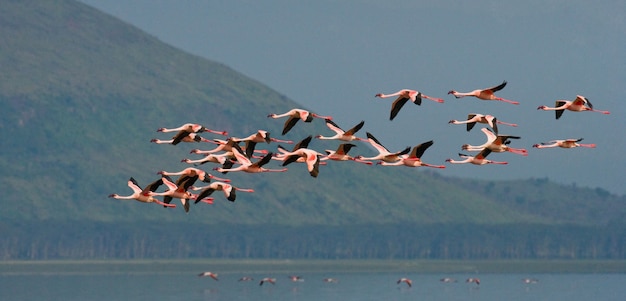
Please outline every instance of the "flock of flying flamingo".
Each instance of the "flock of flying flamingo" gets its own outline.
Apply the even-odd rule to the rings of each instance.
[[[374,165],[443,168],[447,166],[426,163],[421,159],[425,152],[433,144],[432,140],[397,151],[389,151],[371,132],[366,132],[366,138],[355,136],[364,126],[364,120],[345,131],[333,121],[331,116],[324,116],[302,109],[295,108],[281,114],[270,113],[267,118],[278,119],[286,118],[281,135],[287,134],[298,122],[309,123],[316,119],[323,119],[328,129],[335,133],[331,136],[311,135],[296,143],[272,137],[268,131],[260,129],[248,136],[240,138],[229,136],[229,132],[209,129],[200,124],[188,123],[176,128],[159,128],[156,132],[167,133],[177,133],[169,140],[152,139],[151,142],[158,144],[171,144],[204,142],[217,145],[209,150],[194,149],[190,153],[201,155],[200,159],[184,159],[180,162],[195,165],[176,172],[159,171],[160,178],[142,188],[132,176],[127,184],[133,191],[132,195],[122,196],[113,193],[109,197],[123,200],[130,199],[146,203],[154,203],[169,208],[174,208],[173,199],[180,199],[185,211],[189,213],[190,201],[214,204],[213,192],[221,191],[230,203],[236,200],[237,192],[254,192],[253,188],[243,188],[232,185],[229,179],[217,177],[197,167],[206,163],[218,164],[213,170],[223,174],[231,172],[261,173],[266,172],[287,172],[287,166],[293,163],[303,163],[311,177],[318,177],[321,165],[325,165],[329,161],[352,161],[368,165]],[[509,152],[527,157],[528,151],[522,148],[513,148],[508,145],[520,136],[498,135],[498,125],[517,127],[517,124],[500,121],[495,116],[470,112],[466,120],[450,120],[449,124],[465,124],[468,132],[478,123],[489,126],[481,129],[486,136],[486,141],[479,145],[462,144],[461,149],[470,152],[479,152],[475,155],[458,154],[462,160],[445,159],[449,164],[462,164],[467,163],[477,165],[509,163],[487,159],[490,153]],[[378,93],[374,97],[383,98],[396,97],[391,106],[389,119],[393,120],[408,101],[420,106],[423,98],[442,104],[444,99],[428,96],[416,90],[404,89],[391,94]],[[556,120],[560,118],[565,110],[576,112],[588,111],[609,114],[609,112],[594,109],[592,104],[586,97],[578,95],[573,101],[557,100],[554,107],[540,106],[538,110],[555,111]],[[472,97],[482,100],[503,102],[515,105],[519,102],[497,97],[494,93],[501,90],[508,84],[504,81],[497,86],[465,92],[449,91],[455,98]],[[582,147],[595,148],[595,144],[580,143],[582,138],[573,139],[557,139],[532,145],[537,149],[557,147],[566,148]],[[348,154],[356,145],[356,141],[370,144],[378,154],[369,158],[361,155],[353,156]],[[339,142],[337,149],[327,149],[322,153],[308,147],[314,137],[321,140],[335,140]],[[279,144],[273,152],[266,149],[258,149],[257,145],[271,143],[295,144],[290,151]],[[200,135],[206,133],[227,136],[227,139],[209,139]],[[279,161],[281,168],[265,168],[270,161]],[[199,180],[209,185],[203,186],[193,186]],[[161,185],[167,187],[163,192],[156,192]],[[179,176],[175,181],[169,176]],[[196,195],[190,191],[200,191]],[[163,197],[162,201],[156,197]]]

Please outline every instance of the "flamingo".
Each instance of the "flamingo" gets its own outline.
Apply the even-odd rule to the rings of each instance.
[[[292,282],[302,282],[304,281],[303,277],[295,275],[292,275],[288,276],[289,280],[290,278]]]
[[[445,278],[441,278],[440,281],[446,283],[456,283],[457,281],[456,279],[447,277],[443,277]]]
[[[330,119],[326,119],[326,123],[327,127],[336,133],[336,135],[327,137],[321,135],[317,135],[316,138],[324,140],[338,140],[350,142],[356,140],[363,141],[364,139],[355,136],[355,133],[359,131],[364,125],[364,121],[362,121],[347,131],[345,131],[342,129]]]
[[[203,190],[196,198],[195,203],[197,203],[205,198],[210,196],[214,191],[222,191],[227,199],[232,202],[235,202],[236,198],[236,191],[249,192],[254,192],[254,189],[245,189],[233,186],[224,182],[217,181],[212,183],[208,186],[200,187],[191,186],[190,189],[197,191],[198,190]]]
[[[476,283],[476,285],[480,285],[480,279],[478,278],[467,278],[466,281],[466,283]]]
[[[200,277],[210,277],[215,280],[218,281],[219,281],[217,273],[212,273],[214,272],[206,271],[208,272],[204,272],[197,275]]]
[[[571,148],[580,147],[595,148],[597,144],[587,144],[577,143],[583,140],[583,138],[578,139],[553,140],[551,141],[533,145],[534,148],[554,148],[552,147]]]
[[[450,120],[449,123],[454,124],[465,124],[468,132],[474,127],[476,123],[488,124],[497,134],[498,132],[497,124],[501,124],[510,126],[517,127],[517,124],[502,122],[492,115],[488,115],[473,113],[468,114],[467,120],[462,121],[456,120]]]
[[[379,93],[375,95],[375,97],[386,98],[395,96],[399,96],[392,104],[390,116],[390,120],[394,119],[400,110],[409,99],[416,105],[421,105],[422,99],[423,98],[435,101],[441,103],[445,101],[440,98],[436,98],[425,95],[418,91],[414,90],[407,89],[403,89],[399,91],[392,94],[388,94]]]
[[[158,171],[157,174],[170,176],[184,176],[189,177],[198,176],[198,179],[203,182],[210,183],[211,179],[218,180],[216,181],[230,182],[230,180],[216,177],[200,169],[189,167],[177,172]]]
[[[212,130],[205,127],[200,124],[192,123],[187,123],[177,128],[164,128],[164,127],[157,129],[157,132],[168,132],[183,131],[183,130],[189,133],[193,133],[208,132],[221,135],[227,136],[229,132],[223,131]]]
[[[169,204],[173,198],[179,198],[185,210],[185,212],[189,212],[189,199],[191,199],[195,196],[186,190],[193,185],[193,183],[199,176],[189,177],[186,180],[179,184],[174,183],[170,177],[166,175],[162,175],[162,182],[168,187],[167,191],[161,193],[151,192],[148,194],[155,196],[155,195],[162,196],[165,203]]]
[[[309,123],[315,118],[332,119],[332,117],[328,116],[322,116],[308,111],[303,109],[294,109],[282,114],[270,114],[266,117],[275,119],[285,117],[289,117],[286,121],[283,128],[282,135],[284,135],[291,130],[298,120]]]
[[[373,164],[372,162],[355,158],[347,154],[351,148],[357,146],[354,144],[348,143],[340,144],[336,150],[324,150],[328,154],[320,158],[320,160],[348,161],[350,160],[353,161],[369,165]]]
[[[560,118],[565,110],[576,112],[589,111],[598,112],[604,114],[610,114],[610,112],[608,111],[594,110],[592,104],[585,96],[578,95],[573,101],[561,100],[557,100],[554,107],[548,107],[544,105],[538,107],[537,110],[554,110],[556,115],[556,119]]]
[[[255,279],[252,277],[246,276],[244,276],[238,279],[239,282],[246,281],[251,281]]]
[[[403,283],[403,282],[407,284],[409,286],[407,287],[412,287],[412,280],[408,278],[401,278],[397,280],[397,284]]]
[[[339,281],[338,279],[334,278],[323,278],[323,282],[330,283],[338,283]]]
[[[447,162],[454,164],[458,164],[469,163],[476,165],[495,164],[508,164],[508,162],[503,162],[490,160],[486,159],[487,155],[491,153],[491,149],[485,148],[477,155],[472,157],[464,154],[459,153],[460,158],[461,157],[465,159],[463,160],[458,161],[451,159],[446,159],[446,163]]]
[[[176,145],[180,143],[181,142],[193,143],[194,142],[209,142],[211,141],[207,139],[200,136],[196,133],[190,133],[184,130],[180,130],[172,139],[169,140],[151,139],[150,142],[160,144],[169,144]]]
[[[420,167],[420,166],[443,169],[446,166],[442,165],[433,165],[425,163],[421,161],[421,157],[426,150],[435,143],[431,140],[415,146],[412,150],[409,155],[402,155],[400,160],[395,162],[389,163],[384,161],[380,161],[376,164],[382,165],[393,166],[403,165],[409,167]]]
[[[379,154],[373,157],[367,157],[359,156],[355,157],[356,159],[369,161],[380,160],[389,163],[395,162],[400,160],[402,155],[404,155],[410,152],[411,149],[410,146],[399,152],[392,153],[386,148],[370,133],[366,132],[368,138],[368,142],[377,150]]]
[[[259,160],[254,163],[251,162],[249,158],[242,154],[241,148],[237,147],[233,148],[233,152],[240,166],[232,168],[224,168],[222,167],[214,168],[216,171],[224,173],[230,172],[243,171],[249,173],[272,172],[284,172],[288,169],[285,168],[281,169],[269,169],[261,167],[266,164],[272,159],[273,153],[269,153]]]
[[[177,205],[164,203],[150,195],[150,193],[156,190],[164,182],[160,179],[148,185],[143,189],[141,189],[136,180],[132,177],[128,180],[127,186],[133,190],[133,194],[126,196],[121,196],[117,194],[110,194],[109,197],[112,198],[123,200],[133,199],[140,202],[147,203],[155,203],[166,207],[170,207],[174,208]]]
[[[283,158],[283,162],[282,166],[285,166],[291,163],[298,161],[299,159],[303,159],[307,166],[309,174],[313,177],[317,177],[319,173],[319,169],[321,154],[314,150],[306,148],[300,148],[292,152],[287,152],[282,154]]]
[[[505,102],[517,105],[519,104],[519,102],[505,99],[500,97],[496,97],[493,93],[503,89],[507,85],[507,81],[503,81],[503,83],[497,86],[492,87],[480,90],[474,90],[470,92],[463,93],[452,90],[449,91],[448,94],[453,94],[454,97],[458,99],[466,96],[470,96],[475,97],[482,100],[493,100]]]
[[[245,154],[250,158],[253,153],[257,143],[263,143],[263,142],[267,143],[274,142],[292,144],[293,142],[289,140],[282,140],[270,137],[270,133],[264,130],[259,130],[255,133],[254,133],[247,137],[243,138],[230,138],[235,142],[245,142]]]
[[[200,165],[204,164],[208,162],[220,164],[224,165],[229,163],[229,159],[233,158],[234,160],[234,153],[231,151],[221,154],[216,155],[212,154],[206,154],[203,158],[195,160],[193,160],[186,158],[180,161],[186,163],[191,164]]]
[[[522,281],[523,283],[528,284],[535,284],[539,282],[538,279],[534,278],[523,278]]]
[[[507,139],[521,139],[517,136],[503,135],[497,135],[487,128],[482,128],[481,130],[487,137],[487,142],[481,145],[477,146],[473,146],[465,143],[462,147],[463,150],[474,151],[481,151],[485,148],[489,148],[493,152],[509,152],[520,155],[527,156],[528,152],[526,149],[514,148],[507,146],[511,142]]]
[[[271,278],[267,277],[265,278],[264,278],[260,281],[259,285],[261,286],[262,285],[266,282],[270,283],[274,285],[276,283],[276,279],[275,278]]]

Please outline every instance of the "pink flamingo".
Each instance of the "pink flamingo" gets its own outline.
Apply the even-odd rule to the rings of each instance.
[[[480,279],[478,278],[468,278],[467,280],[466,278],[466,283],[476,283],[476,285],[480,285]]]
[[[412,287],[412,280],[408,278],[402,277],[404,278],[401,278],[397,280],[397,284],[400,284],[404,282],[405,283],[409,286],[407,287]]]
[[[254,133],[247,137],[243,138],[230,138],[235,142],[245,142],[245,154],[250,158],[253,154],[257,143],[267,143],[274,142],[292,144],[293,142],[289,140],[282,140],[270,137],[270,133],[264,130],[259,130],[255,133]]]
[[[421,105],[422,101],[422,98],[432,100],[443,104],[444,100],[440,98],[436,98],[425,95],[418,91],[414,90],[407,89],[403,89],[399,91],[392,94],[387,94],[379,93],[375,95],[375,97],[386,98],[397,96],[398,97],[392,104],[390,116],[390,120],[393,120],[397,115],[400,110],[409,99],[416,105]]]
[[[177,128],[164,128],[164,127],[157,129],[157,132],[168,132],[183,131],[183,130],[189,133],[193,133],[208,132],[221,135],[227,136],[229,132],[223,131],[212,130],[205,127],[200,124],[192,123],[187,123]]]
[[[195,202],[196,203],[208,197],[215,191],[222,191],[227,199],[232,202],[235,202],[236,198],[236,191],[249,192],[254,192],[254,189],[247,189],[236,187],[226,183],[217,181],[219,182],[213,182],[208,185],[203,187],[198,187],[192,186],[189,188],[196,191],[201,190],[203,191],[196,197]]]
[[[273,284],[273,286],[276,282],[276,279],[275,278],[271,278],[267,277],[262,279],[261,280],[259,284],[260,286],[267,282]]]
[[[446,163],[447,162],[454,164],[459,164],[470,163],[476,165],[496,164],[500,164],[504,165],[509,163],[507,162],[503,162],[490,160],[486,159],[487,155],[491,153],[491,150],[487,148],[484,148],[478,155],[474,156],[470,156],[463,154],[459,153],[459,157],[464,158],[464,160],[457,161],[452,159],[446,159]]]
[[[558,140],[554,140],[547,142],[533,145],[534,148],[554,148],[552,147],[570,148],[580,147],[595,148],[597,144],[587,144],[577,143],[583,140],[583,138],[579,138],[581,139],[572,139]]]
[[[178,185],[172,181],[172,180],[169,176],[163,175],[162,178],[162,182],[168,187],[167,191],[160,193],[152,192],[148,193],[153,196],[163,196],[163,201],[168,204],[170,203],[173,198],[179,198],[185,210],[185,212],[189,212],[189,199],[194,198],[194,195],[187,191],[188,188],[193,185],[193,183],[197,178],[197,176],[193,177],[189,177],[184,181]]]
[[[538,107],[537,110],[554,110],[556,115],[556,119],[560,118],[565,110],[576,112],[589,111],[598,112],[604,114],[610,114],[610,112],[608,111],[594,110],[592,104],[585,96],[577,95],[576,99],[572,101],[562,100],[557,100],[555,106],[556,107],[548,107],[544,105]]]
[[[349,143],[340,144],[336,150],[325,150],[327,155],[320,158],[323,162],[324,160],[343,161],[353,161],[369,165],[373,164],[371,161],[361,160],[348,155],[348,153],[352,147],[356,147],[356,145]]]
[[[321,154],[314,150],[306,148],[300,148],[292,152],[287,152],[282,154],[283,158],[283,162],[282,166],[285,166],[291,163],[296,162],[299,160],[304,160],[304,163],[306,163],[309,174],[313,177],[317,177],[319,173],[319,169]]]
[[[315,118],[332,119],[332,117],[328,116],[322,116],[303,109],[294,109],[282,114],[270,114],[266,117],[275,119],[285,117],[289,117],[286,121],[283,128],[282,135],[284,135],[292,129],[299,120],[309,123]]]
[[[200,181],[208,183],[213,179],[218,181],[229,182],[231,180],[216,177],[200,169],[189,167],[177,172],[158,171],[157,174],[170,176],[183,176],[192,177],[197,176]]]
[[[392,163],[400,160],[402,155],[408,154],[412,148],[408,147],[403,150],[398,152],[392,153],[386,148],[370,133],[366,132],[368,138],[368,142],[378,151],[378,155],[371,157],[366,157],[360,156],[354,157],[357,159],[370,161],[381,160],[388,163]]]
[[[426,150],[435,143],[431,140],[418,145],[414,147],[411,152],[407,155],[402,155],[400,160],[395,162],[389,163],[384,161],[380,161],[376,164],[390,166],[396,166],[403,165],[409,167],[421,167],[421,166],[434,168],[438,168],[442,169],[446,167],[443,165],[433,165],[425,163],[421,161],[421,157]]]
[[[489,149],[493,152],[509,152],[520,155],[527,156],[529,152],[525,149],[508,147],[509,142],[510,143],[509,139],[521,139],[517,136],[503,135],[497,135],[490,130],[486,128],[482,128],[481,130],[487,137],[487,142],[481,145],[473,146],[465,143],[462,147],[463,150],[474,151],[481,151],[485,148]]]
[[[154,203],[168,207],[174,208],[176,205],[162,202],[150,195],[150,193],[156,190],[164,182],[160,179],[148,185],[143,189],[141,189],[136,180],[132,177],[128,181],[127,186],[133,190],[133,194],[126,196],[121,196],[117,194],[110,194],[109,197],[112,198],[123,200],[133,199],[140,202],[147,203]]]
[[[211,141],[198,135],[197,133],[190,133],[184,130],[180,130],[172,139],[169,140],[151,139],[150,142],[160,144],[169,144],[176,145],[180,143],[181,142],[191,143],[196,142],[211,142]]]
[[[355,133],[359,131],[364,125],[364,121],[362,121],[347,131],[345,131],[342,129],[330,119],[326,119],[326,123],[327,127],[336,133],[334,136],[330,136],[328,137],[320,135],[317,135],[316,138],[324,140],[338,140],[350,142],[351,141],[357,140],[361,141],[366,140],[355,136]]]
[[[474,90],[470,92],[463,93],[452,90],[449,91],[448,94],[452,94],[456,99],[461,98],[467,96],[475,97],[482,100],[493,100],[505,102],[517,105],[520,103],[516,101],[509,100],[499,97],[495,96],[494,93],[502,89],[506,86],[507,82],[503,80],[503,83],[497,86],[492,87],[484,89]]]
[[[249,158],[242,154],[242,150],[238,147],[233,148],[233,152],[240,166],[232,168],[224,168],[222,167],[214,168],[216,171],[224,173],[231,172],[241,171],[249,173],[272,172],[284,172],[288,170],[286,168],[280,169],[271,169],[263,168],[263,165],[267,164],[272,159],[273,153],[269,153],[259,160],[253,163],[251,162]]]
[[[200,277],[210,277],[215,280],[218,281],[219,281],[217,273],[212,273],[214,272],[206,271],[208,272],[204,272],[197,275]]]
[[[186,163],[191,164],[200,165],[204,164],[208,162],[220,164],[225,165],[230,158],[235,159],[234,156],[233,152],[229,151],[221,154],[216,155],[212,154],[206,154],[203,158],[199,159],[193,160],[186,158],[180,161]]]
[[[510,123],[504,122],[497,120],[497,118],[492,115],[486,115],[480,114],[472,113],[468,115],[467,120],[462,121],[456,120],[450,120],[449,123],[454,124],[465,124],[468,132],[474,127],[476,123],[488,124],[494,131],[494,132],[498,133],[497,124],[502,124],[510,126],[517,127],[517,124]]]

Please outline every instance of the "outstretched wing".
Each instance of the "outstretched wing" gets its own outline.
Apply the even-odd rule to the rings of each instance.
[[[392,104],[390,116],[390,120],[393,120],[397,115],[400,110],[409,99],[409,98],[401,96],[397,98]]]
[[[488,88],[489,89],[485,89],[485,90],[489,90],[493,92],[496,92],[504,88],[507,84],[507,82],[506,81],[502,81],[504,82],[500,84],[500,85]]]

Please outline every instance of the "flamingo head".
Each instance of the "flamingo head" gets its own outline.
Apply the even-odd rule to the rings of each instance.
[[[463,144],[462,146],[462,150],[467,150],[469,147],[469,145],[467,144]]]
[[[458,93],[454,90],[450,90],[447,94],[453,94]]]
[[[268,114],[267,117],[270,118],[275,118],[276,114]]]
[[[107,197],[112,198],[116,197],[119,195],[117,194],[111,194]]]
[[[378,93],[374,96],[377,97],[381,97],[384,95],[382,93]]]
[[[547,107],[544,105],[540,106],[536,109],[539,110],[545,110]]]
[[[452,160],[453,159],[449,158],[444,161],[446,162],[451,162]]]
[[[185,158],[186,159],[183,159],[179,162],[188,163],[190,160],[189,159]]]
[[[158,131],[156,132],[162,132],[166,129],[164,128],[160,128],[156,130]]]
[[[539,144],[535,144],[531,147],[537,148],[541,145]]]
[[[447,123],[451,124],[457,122],[457,120],[451,120]]]
[[[379,161],[375,164],[378,165],[382,165],[382,161]]]
[[[155,174],[163,175],[164,173],[164,171],[159,171]],[[180,162],[185,162],[183,161],[187,159],[185,159]]]
[[[151,139],[150,141],[151,143],[155,143],[159,140],[157,139]]]

